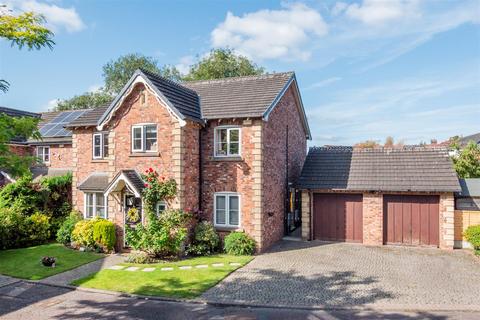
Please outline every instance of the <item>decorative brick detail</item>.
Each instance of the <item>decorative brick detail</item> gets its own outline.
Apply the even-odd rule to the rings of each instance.
[[[383,195],[375,193],[363,193],[363,243],[366,245],[383,245]]]
[[[448,193],[446,194],[441,194],[439,207],[440,211],[440,219],[439,224],[440,230],[439,235],[440,239],[440,248],[445,249],[453,249],[454,245],[454,198],[453,193]]]
[[[301,228],[302,239],[305,240],[311,240],[311,203],[312,199],[310,199],[310,194],[307,190],[303,190],[301,196],[301,202],[302,206],[301,211],[302,216],[301,217],[302,221]]]

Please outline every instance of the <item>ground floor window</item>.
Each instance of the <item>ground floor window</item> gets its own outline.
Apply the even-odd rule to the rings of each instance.
[[[85,193],[85,218],[92,218],[98,216],[96,217],[106,218],[106,198],[103,193]]]
[[[158,215],[165,211],[167,209],[167,205],[165,201],[159,201],[156,206],[156,214]]]
[[[50,161],[50,147],[48,146],[38,146],[37,149],[37,156],[41,161],[43,163],[49,163]]]
[[[239,194],[235,193],[215,193],[214,198],[214,223],[216,226],[233,227],[237,228],[240,224],[240,198]]]

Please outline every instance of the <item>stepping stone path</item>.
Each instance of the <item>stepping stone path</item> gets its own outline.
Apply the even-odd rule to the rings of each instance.
[[[129,267],[124,270],[128,271],[136,271],[140,268],[138,267]]]
[[[108,267],[108,269],[115,270],[121,270],[125,268],[124,266],[117,265],[113,265],[115,266]]]
[[[141,268],[132,266],[133,267],[127,267],[120,265],[115,265],[107,268],[107,269],[114,270],[122,270],[134,272],[140,269],[144,272],[152,272],[156,270],[156,268],[152,267]],[[210,266],[206,264],[202,264],[204,265],[188,266],[189,265],[183,266],[179,266],[178,269],[183,270],[189,270],[193,268],[202,269],[208,268]],[[163,267],[159,269],[162,271],[171,271],[175,269],[172,267]],[[213,267],[222,267],[226,264],[222,263],[214,263],[210,265]],[[230,266],[241,266],[241,263],[233,262],[229,263]]]

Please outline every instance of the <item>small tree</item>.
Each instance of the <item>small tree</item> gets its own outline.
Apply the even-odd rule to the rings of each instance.
[[[458,156],[453,156],[454,167],[457,173],[460,178],[480,178],[480,148],[474,141],[470,141],[466,147],[462,150]]]
[[[376,148],[380,147],[379,143],[373,140],[366,140],[366,141],[355,144],[355,146],[353,147],[360,149],[369,149]]]
[[[189,73],[184,78],[184,80],[204,80],[224,78],[241,76],[258,75],[263,74],[266,70],[263,68],[258,66],[247,58],[243,56],[235,54],[231,49],[215,49],[210,52],[210,54],[202,59],[191,67]]]

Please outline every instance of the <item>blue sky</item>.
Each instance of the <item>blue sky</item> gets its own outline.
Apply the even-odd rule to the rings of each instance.
[[[102,86],[102,65],[111,59],[127,53],[136,52],[155,57],[160,63],[177,65],[181,70],[214,47],[230,47],[247,56],[270,71],[296,71],[313,138],[311,145],[338,144],[346,145],[369,139],[382,141],[389,135],[406,143],[417,143],[435,138],[441,141],[453,135],[467,135],[480,131],[480,1],[359,0],[355,1],[166,1],[64,1],[17,0],[4,2],[15,10],[34,10],[45,15],[55,33],[56,45],[53,50],[30,51],[11,48],[9,43],[0,40],[0,76],[11,83],[10,91],[0,95],[0,105],[32,111],[45,111],[57,101]]]

